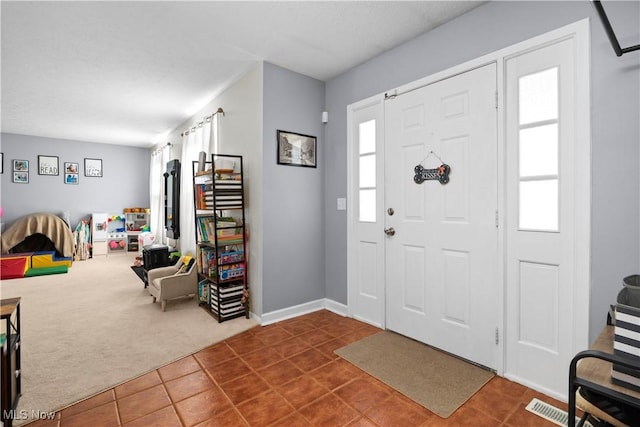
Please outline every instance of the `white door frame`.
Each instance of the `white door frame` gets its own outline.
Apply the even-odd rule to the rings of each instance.
[[[574,290],[574,301],[575,305],[573,345],[574,354],[589,347],[589,320],[591,277],[590,261],[591,255],[591,149],[590,100],[590,51],[589,20],[585,19],[475,59],[347,106],[348,114],[368,103],[381,100],[386,96],[393,96],[421,87],[493,62],[497,62],[498,84],[497,96],[498,110],[498,204],[500,213],[498,222],[499,246],[498,250],[499,286],[500,291],[498,320],[504,332],[505,312],[505,277],[506,239],[504,221],[507,206],[505,198],[505,137],[506,130],[504,104],[505,95],[504,76],[505,62],[509,57],[550,44],[561,39],[574,38],[576,43],[576,66],[582,71],[576,75],[576,91],[579,97],[575,113],[576,121],[581,125],[576,127],[576,140],[583,141],[588,146],[576,152],[575,167],[575,246],[582,249],[576,252],[574,265],[575,281],[577,286]],[[354,245],[353,222],[358,219],[353,215],[356,210],[357,193],[353,191],[354,173],[352,166],[354,151],[354,142],[349,133],[348,144],[347,174],[348,178],[347,192],[349,213],[347,227],[348,235],[348,295],[352,295],[350,290],[354,287],[353,268]],[[501,337],[499,341],[499,352],[497,374],[522,382],[522,378],[515,378],[505,371],[505,340]],[[543,391],[566,401],[568,391]],[[351,300],[347,302],[349,315],[353,317]],[[381,223],[379,237],[384,242],[383,224]],[[537,384],[526,381],[528,386],[535,389]],[[380,108],[384,109],[383,101]]]

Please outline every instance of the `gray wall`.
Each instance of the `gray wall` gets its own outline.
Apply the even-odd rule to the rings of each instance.
[[[629,53],[619,59],[615,56],[596,13],[590,2],[514,2],[492,1],[453,21],[387,52],[329,81],[326,86],[326,105],[330,118],[325,135],[324,165],[325,169],[326,298],[347,304],[346,230],[348,221],[345,212],[335,210],[335,198],[346,196],[347,170],[346,160],[347,148],[346,108],[348,104],[390,89],[582,19],[591,18],[592,183],[592,280],[590,334],[592,341],[604,325],[608,305],[614,302],[623,277],[640,271],[640,178],[638,164],[640,159],[638,118],[640,114],[640,52]],[[606,1],[604,5],[622,45],[628,46],[639,42],[640,15],[639,2],[618,2]]]
[[[11,134],[2,133],[0,146],[4,156],[4,172],[1,176],[1,197],[0,202],[3,209],[2,221],[7,228],[15,220],[25,215],[38,212],[60,214],[66,210],[70,213],[71,225],[74,229],[80,220],[89,217],[92,212],[122,213],[125,207],[149,207],[149,150],[141,148]],[[38,155],[58,156],[59,160],[60,175],[55,176],[38,175],[37,166]],[[18,184],[12,182],[12,159],[29,160],[29,184]],[[74,162],[79,164],[79,185],[64,184],[62,171],[64,162]],[[103,161],[103,178],[84,176],[84,158],[97,158]]]
[[[321,122],[321,114],[324,108],[325,86],[322,82],[265,62],[264,66],[263,119],[263,248],[263,309],[266,313],[323,298],[325,294],[324,259],[324,172],[330,161],[325,156],[324,126]],[[276,134],[278,129],[310,135],[317,137],[317,168],[286,166],[276,164]]]

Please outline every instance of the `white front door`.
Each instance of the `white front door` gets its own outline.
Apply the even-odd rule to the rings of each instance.
[[[388,99],[385,103],[385,181],[384,222],[388,234],[386,238],[386,322],[387,328],[490,368],[497,368],[496,329],[498,325],[499,302],[497,204],[497,144],[496,65],[493,63]],[[434,169],[441,165],[441,161],[450,166],[450,180],[445,185],[434,179],[418,183],[414,181],[415,167],[420,164],[425,169]]]

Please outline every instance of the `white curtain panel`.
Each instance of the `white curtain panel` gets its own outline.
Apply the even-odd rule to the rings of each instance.
[[[182,144],[180,194],[180,235],[179,244],[180,250],[183,255],[187,254],[196,255],[195,226],[193,192],[193,161],[197,161],[200,152],[204,151],[209,159],[212,147],[217,146],[217,134],[219,114],[215,114],[210,120],[202,123],[184,134]]]
[[[155,236],[155,242],[163,244],[165,235],[164,220],[164,178],[165,166],[170,158],[170,146],[166,145],[164,147],[152,153],[150,163],[150,206],[151,210],[149,224],[150,230]]]

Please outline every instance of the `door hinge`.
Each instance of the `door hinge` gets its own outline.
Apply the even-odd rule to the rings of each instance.
[[[499,210],[496,209],[495,212],[495,227],[498,228],[499,228]]]
[[[495,109],[498,109],[498,93],[499,92],[495,91]]]
[[[499,343],[499,329],[497,326],[495,329],[495,344],[498,345]]]

